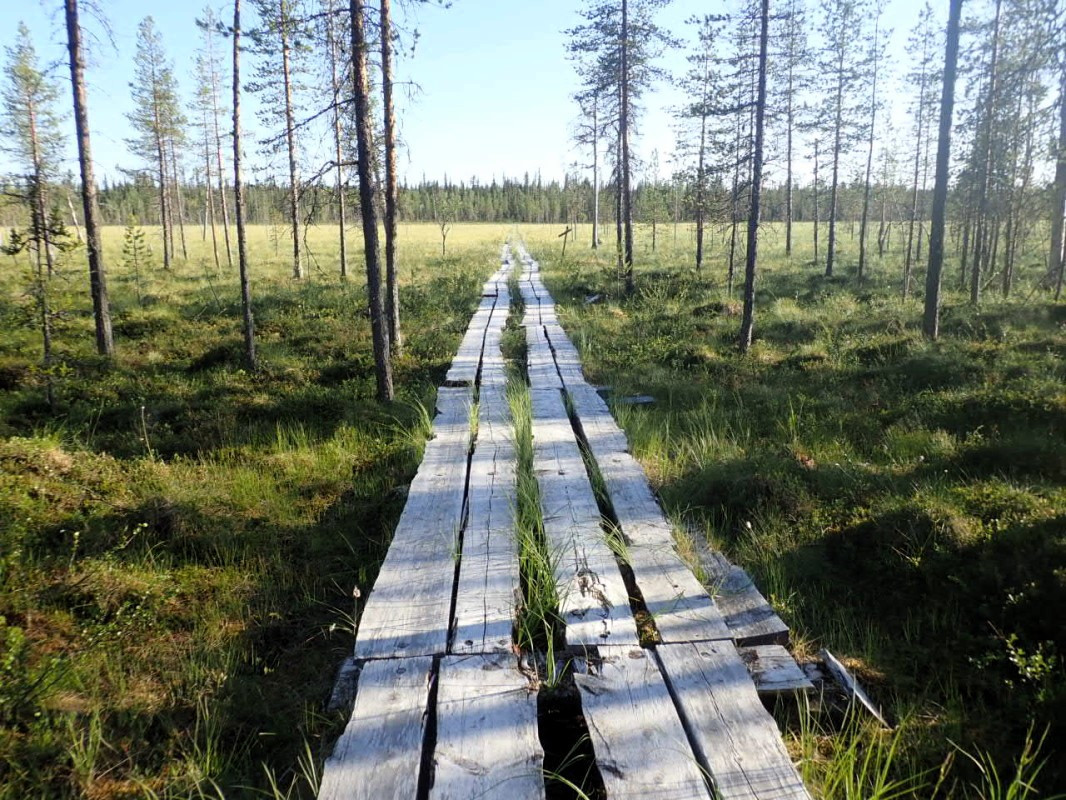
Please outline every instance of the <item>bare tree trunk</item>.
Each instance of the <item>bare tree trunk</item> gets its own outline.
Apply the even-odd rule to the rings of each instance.
[[[332,121],[336,167],[337,197],[339,220],[340,274],[342,278],[347,276],[346,209],[346,198],[343,161],[341,115],[339,106],[340,100],[341,86],[337,68],[339,54],[334,30],[333,5],[331,1],[327,7],[326,30],[330,64],[332,99],[334,105]]]
[[[633,222],[630,168],[629,125],[629,47],[628,0],[621,0],[621,78],[620,131],[622,163],[621,168],[622,194],[622,209],[624,216],[624,260],[625,288],[627,293],[631,293],[634,289],[633,260]]]
[[[993,32],[992,52],[989,73],[989,82],[988,99],[985,110],[984,131],[984,152],[978,208],[979,222],[979,234],[987,228],[988,202],[991,180],[992,154],[992,131],[998,80],[999,38],[1002,0],[996,0],[996,8]],[[987,257],[978,257],[974,260],[971,278],[970,303],[976,306],[980,301],[982,266],[987,263]],[[978,248],[982,248],[982,241],[986,236],[978,235]]]
[[[75,227],[76,237],[79,243],[83,243],[84,241],[81,229],[69,191],[65,192],[66,199],[73,226]]]
[[[617,267],[619,279],[623,276],[625,268],[624,257],[623,214],[622,185],[621,179],[620,146],[621,141],[619,135],[616,152],[615,187],[615,222]]]
[[[924,68],[927,43],[927,38],[923,43],[922,61],[923,67],[919,82],[919,101],[916,118],[916,142],[913,173],[913,186],[908,226],[908,234],[904,265],[903,300],[908,299],[911,276],[913,248],[918,205],[919,187],[919,178],[922,160],[923,147],[928,148],[928,144],[925,137],[925,114],[926,82],[927,76]]]
[[[96,343],[99,354],[109,357],[114,356],[114,347],[99,218],[99,212],[92,158],[84,71],[85,65],[81,37],[77,0],[65,0],[65,13],[75,121],[82,186],[83,210],[85,222],[91,295],[94,311]]]
[[[937,155],[936,160],[929,255],[926,278],[925,304],[923,318],[923,332],[930,339],[937,339],[939,330],[939,315],[949,174],[950,146],[961,15],[963,0],[950,0],[946,43]]]
[[[793,96],[794,68],[794,55],[791,51],[791,44],[790,49],[787,76],[786,113],[786,174],[785,197],[786,212],[785,253],[787,258],[791,259],[792,249],[793,217],[793,137],[794,119]],[[794,5],[790,5],[790,13],[794,13]]]
[[[734,169],[731,198],[731,226],[727,265],[727,292],[731,297],[733,289],[735,266],[737,231],[739,220],[740,163],[741,121],[738,113],[735,123],[734,152]]]
[[[1064,280],[1064,218],[1066,214],[1066,61],[1064,59],[1060,81],[1058,150],[1053,190],[1054,201],[1052,210],[1049,261],[1049,273],[1056,281],[1055,300],[1060,299]]]
[[[290,62],[289,15],[286,0],[279,0],[279,27],[282,57],[282,63],[285,104],[286,136],[289,171],[289,208],[292,233],[293,257],[293,277],[298,280],[303,278],[303,267],[301,255],[299,189],[295,135],[295,125],[292,94],[292,86]]]
[[[752,342],[757,260],[758,233],[761,211],[760,207],[763,154],[764,123],[766,99],[766,80],[769,14],[769,0],[761,0],[757,98],[755,109],[755,131],[752,164],[751,200],[748,221],[743,314],[739,344],[741,352],[747,352]]]
[[[172,137],[169,142],[171,169],[171,176],[173,183],[173,187],[183,260],[188,260],[186,241],[184,222],[184,211],[183,198],[181,184],[181,177],[178,173],[176,155],[176,146]]]
[[[165,153],[161,132],[157,126],[156,137],[157,173],[159,185],[160,222],[161,226],[163,243],[163,269],[170,270],[172,255],[172,237],[169,236],[171,228],[169,218],[168,187]],[[158,126],[158,114],[156,114],[157,125]]]
[[[378,400],[384,402],[394,399],[388,329],[381,289],[377,216],[371,160],[372,123],[370,116],[370,104],[368,66],[368,45],[364,30],[365,0],[350,0],[354,96],[360,190],[360,209],[362,217],[367,276],[367,288],[375,363]]]
[[[972,215],[968,210],[964,223],[962,235],[960,263],[959,284],[959,291],[965,291],[967,284],[967,265],[969,254],[972,223]]]
[[[227,196],[223,155],[222,139],[219,122],[219,109],[218,105],[219,79],[218,73],[213,71],[210,77],[211,82],[212,117],[213,122],[219,193],[226,254],[228,266],[232,268],[233,263],[230,236],[230,223]],[[210,63],[214,64],[213,58]]]
[[[858,278],[861,283],[865,275],[867,232],[871,191],[871,182],[877,111],[877,89],[879,73],[880,57],[878,49],[880,45],[880,11],[875,19],[873,42],[871,102],[870,123],[862,209],[859,234],[859,249]]]
[[[35,233],[39,255],[43,252],[47,267],[47,277],[52,279],[54,272],[54,259],[49,238],[49,229],[45,198],[44,178],[37,127],[37,117],[35,105],[30,99],[27,109],[34,187],[34,214],[36,218]]]
[[[247,367],[254,372],[258,367],[255,345],[254,323],[250,288],[245,223],[245,200],[242,176],[242,140],[240,110],[240,0],[234,0],[233,39],[233,80],[232,84],[233,98],[233,153],[235,212],[237,234],[238,258],[242,303],[245,358]]]
[[[705,162],[707,130],[708,107],[709,103],[708,92],[710,78],[708,56],[704,54],[704,67],[702,99],[700,113],[700,140],[698,154],[696,184],[696,243],[695,268],[697,272],[701,272],[703,260],[704,229],[705,221]]]
[[[839,165],[841,155],[843,118],[843,90],[844,86],[843,65],[844,56],[842,50],[838,60],[838,73],[835,103],[835,121],[830,200],[830,207],[828,213],[828,221],[827,254],[825,276],[832,277],[835,258],[837,205],[838,201]]]
[[[212,188],[212,176],[211,171],[212,163],[206,119],[204,119],[204,130],[205,134],[204,143],[205,173],[206,203],[206,220],[210,227],[213,257],[216,272],[220,271],[220,259],[215,219],[214,195]]]
[[[599,207],[600,197],[599,174],[599,148],[598,97],[594,95],[593,100],[593,202],[592,249],[598,250],[599,244],[599,223],[600,211]]]
[[[390,0],[380,0],[381,51],[385,150],[385,213],[384,226],[385,234],[386,290],[385,307],[388,323],[390,354],[396,358],[402,353],[402,339],[399,316],[399,296],[396,253],[398,190],[396,160],[396,121],[393,97],[394,84],[392,70],[392,33]]]
[[[819,186],[818,179],[820,155],[819,148],[819,141],[816,137],[814,144],[813,185],[813,248],[814,252],[813,259],[814,264],[819,263],[819,230],[820,226],[819,207]]]

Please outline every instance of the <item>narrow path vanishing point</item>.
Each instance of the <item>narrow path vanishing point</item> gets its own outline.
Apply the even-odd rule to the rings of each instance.
[[[578,353],[558,322],[553,301],[540,280],[538,263],[516,244],[521,273],[515,273],[510,244],[502,247],[500,268],[483,286],[482,298],[438,395],[432,434],[378,577],[361,616],[353,655],[342,669],[335,698],[352,703],[351,719],[326,763],[319,797],[325,800],[545,798],[543,720],[554,693],[539,690],[533,663],[546,655],[523,653],[512,639],[523,586],[515,528],[518,464],[500,343],[511,306],[510,280],[517,279],[523,305],[532,418],[533,458],[545,544],[550,549],[568,660],[600,780],[609,798],[810,799],[758,692],[803,690],[810,685],[784,648],[789,632],[743,571],[713,552],[701,553],[704,586],[677,553],[672,528],[603,399],[583,378]],[[623,544],[608,545],[608,531]]]

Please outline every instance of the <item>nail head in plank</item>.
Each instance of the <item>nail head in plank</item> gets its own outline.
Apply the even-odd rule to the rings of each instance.
[[[370,662],[363,667],[359,678],[354,708],[345,730],[337,742],[330,758],[325,762],[319,800],[408,800],[415,796],[419,774],[432,659],[424,657]]]
[[[512,655],[495,654],[444,657],[440,666],[437,701],[437,740],[434,756],[435,768],[430,800],[468,800],[472,798],[506,797],[510,800],[539,800],[544,797],[543,754],[537,731],[537,700],[526,679],[519,671]]]
[[[708,770],[720,800],[812,800],[789,757],[776,724],[761,702],[745,666],[732,644],[727,642],[706,642],[697,644],[670,644],[657,647],[655,653],[701,764]]]
[[[710,794],[682,724],[659,669],[647,652],[637,647],[600,647],[600,663],[589,664],[587,674],[575,673],[574,678],[580,691],[583,715],[588,725],[597,764],[609,798],[654,798],[658,800],[709,800]]]

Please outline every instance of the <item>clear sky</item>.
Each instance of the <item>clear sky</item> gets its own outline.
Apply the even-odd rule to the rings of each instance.
[[[574,71],[566,56],[564,30],[579,23],[577,0],[454,0],[450,8],[420,7],[410,13],[398,8],[400,23],[421,33],[416,51],[399,59],[397,80],[405,83],[398,96],[401,135],[406,146],[399,168],[409,181],[447,176],[453,181],[541,173],[545,179],[560,177],[575,161],[588,161],[588,154],[578,152],[570,140],[578,109],[570,98],[576,86]],[[201,39],[193,20],[201,14],[202,3],[153,0],[100,0],[113,32],[114,47],[91,18],[85,24],[96,35],[89,72],[89,100],[95,156],[100,173],[116,177],[119,165],[133,165],[124,141],[130,134],[125,115],[130,109],[129,87],[137,25],[146,14],[154,16],[184,92],[191,95],[193,63]],[[70,102],[60,0],[0,0],[0,44],[11,46],[19,19],[27,23],[42,61],[53,63],[63,89],[63,103]],[[657,148],[665,176],[674,141],[670,111],[681,99],[669,83],[649,93],[636,150],[645,159]],[[688,36],[684,21],[692,15],[727,11],[723,0],[676,0],[659,15],[659,22],[677,36]],[[919,0],[891,0],[887,19],[896,28],[890,49],[897,62],[905,57],[903,43],[916,18]],[[249,97],[245,124],[253,137],[264,134],[253,117],[254,99]],[[684,53],[671,53],[663,64],[678,73],[684,70]],[[230,5],[211,3],[224,17],[232,13]],[[73,136],[68,161],[74,169]],[[815,26],[819,14],[809,14]]]

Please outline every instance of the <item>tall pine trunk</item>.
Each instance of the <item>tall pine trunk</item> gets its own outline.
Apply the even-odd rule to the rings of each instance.
[[[786,112],[786,169],[785,202],[786,225],[785,232],[785,251],[786,257],[791,258],[792,252],[793,219],[793,139],[794,119],[793,96],[794,68],[794,54],[792,50],[793,44],[790,39],[790,47],[787,77]],[[794,13],[794,4],[790,9],[790,13]]]
[[[629,123],[629,41],[628,0],[622,0],[621,9],[622,14],[621,27],[621,85],[620,124],[621,152],[622,205],[624,232],[624,268],[626,293],[634,291],[633,258],[633,221],[630,164]]]
[[[600,211],[599,207],[600,197],[599,174],[599,143],[598,97],[594,96],[593,101],[593,196],[592,249],[598,250],[599,244],[599,225]]]
[[[820,226],[819,203],[819,164],[820,158],[819,145],[819,141],[816,137],[814,144],[813,185],[813,264],[819,263],[819,234]]]
[[[171,168],[171,177],[173,185],[173,193],[175,209],[178,223],[183,261],[188,259],[184,221],[184,205],[181,185],[182,181],[177,169],[176,146],[173,138],[170,138],[168,143]]]
[[[211,88],[212,110],[219,194],[227,262],[228,266],[232,269],[233,264],[230,234],[230,222],[227,198],[222,139],[219,121],[218,92],[218,74],[214,70],[214,61],[212,60]]]
[[[828,212],[828,228],[826,266],[825,275],[831,278],[834,268],[836,240],[836,225],[839,183],[839,164],[841,156],[843,126],[844,54],[842,49],[838,59],[838,73],[835,103],[834,139],[831,176],[830,206]]]
[[[1060,79],[1058,148],[1053,189],[1053,200],[1049,260],[1049,274],[1056,281],[1055,300],[1060,299],[1064,281],[1064,216],[1066,216],[1066,60],[1064,60]]]
[[[919,193],[919,180],[922,162],[923,146],[927,149],[928,145],[925,136],[925,107],[927,74],[925,68],[928,40],[927,36],[923,41],[922,61],[923,67],[919,82],[919,102],[916,117],[916,141],[913,171],[913,181],[910,210],[909,214],[907,242],[904,261],[903,300],[907,299],[909,295],[914,249],[915,228],[917,221],[917,217]]]
[[[387,321],[382,295],[376,200],[372,166],[372,123],[370,115],[370,99],[368,65],[368,44],[365,34],[365,0],[350,0],[354,101],[360,190],[360,210],[362,218],[367,277],[367,289],[376,372],[377,396],[381,402],[391,401],[394,397]]]
[[[99,217],[99,210],[92,158],[85,78],[85,65],[78,14],[78,0],[65,0],[65,14],[75,122],[82,187],[82,193],[91,294],[94,312],[95,334],[98,353],[111,358],[114,354],[114,347]]]
[[[950,145],[959,39],[962,0],[950,0],[949,15],[947,31],[939,130],[936,162],[930,239],[923,321],[923,332],[930,339],[937,339],[939,330],[939,315],[949,173]]]
[[[388,320],[390,355],[397,358],[402,351],[402,340],[399,315],[399,294],[396,255],[398,192],[396,157],[396,120],[393,97],[394,86],[392,60],[392,33],[390,0],[380,0],[380,16],[385,159],[385,179],[384,218],[386,277],[385,308]]]
[[[343,145],[340,105],[341,85],[337,68],[339,55],[334,26],[334,9],[331,1],[326,8],[326,32],[330,67],[333,113],[332,125],[334,138],[334,155],[336,166],[336,190],[338,209],[338,227],[340,254],[339,270],[342,278],[347,276],[346,199],[342,145]]]
[[[709,104],[708,91],[710,78],[709,71],[708,56],[704,53],[704,64],[703,87],[700,114],[700,139],[698,151],[696,197],[696,243],[695,268],[697,272],[701,271],[703,261],[705,214],[705,185],[706,181],[705,172],[708,108]]]
[[[220,271],[220,258],[216,225],[216,214],[212,181],[212,162],[208,129],[205,110],[204,128],[205,189],[206,193],[206,221],[210,226],[212,251],[216,272]]]
[[[35,218],[34,226],[39,256],[43,253],[47,269],[47,278],[52,279],[54,272],[54,259],[49,236],[49,229],[44,181],[44,173],[37,127],[37,114],[35,105],[31,98],[26,109],[33,175],[33,214]]]
[[[243,328],[246,366],[253,371],[258,367],[255,345],[254,324],[250,287],[245,221],[245,199],[242,175],[242,139],[240,109],[240,0],[234,0],[233,39],[233,108],[232,112],[233,128],[233,154],[235,211],[240,282],[243,318]]]
[[[1000,37],[1000,27],[1002,0],[996,0],[996,7],[993,31],[992,51],[989,72],[989,86],[985,112],[983,140],[984,150],[978,209],[978,226],[977,247],[971,273],[970,303],[976,305],[980,302],[982,272],[990,265],[991,250],[989,243],[992,238],[987,229],[993,153],[993,119],[998,91],[998,68]]]
[[[761,213],[761,188],[763,161],[764,122],[766,101],[766,81],[769,15],[769,0],[761,0],[757,98],[755,108],[755,125],[751,172],[750,207],[748,219],[743,313],[739,345],[741,352],[747,352],[752,343],[757,259],[758,233]]]
[[[303,278],[303,266],[301,254],[300,229],[300,197],[296,147],[291,70],[291,48],[289,38],[289,13],[286,0],[279,0],[279,29],[282,57],[282,71],[285,105],[286,139],[289,171],[289,211],[292,233],[293,277],[298,280]]]
[[[880,59],[879,54],[880,12],[875,19],[872,62],[872,75],[871,106],[863,199],[859,236],[858,280],[861,282],[865,276],[867,233],[871,192],[871,183],[877,111],[877,93]]]

